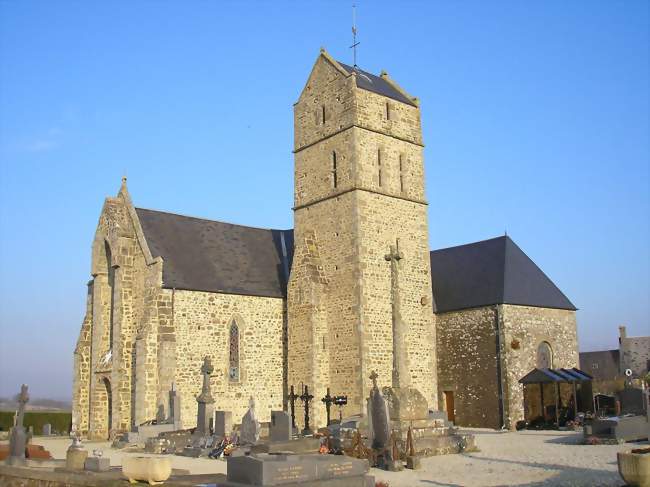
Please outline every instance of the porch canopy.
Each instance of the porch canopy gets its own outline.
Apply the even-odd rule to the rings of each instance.
[[[543,368],[535,368],[519,380],[522,385],[539,384],[542,416],[544,417],[544,403],[543,384],[556,383],[555,398],[555,408],[556,424],[559,424],[559,410],[560,384],[565,383],[572,384],[573,388],[573,395],[574,415],[577,415],[577,394],[576,385],[580,383],[590,382],[593,377],[575,367],[570,369],[564,368],[555,369]]]

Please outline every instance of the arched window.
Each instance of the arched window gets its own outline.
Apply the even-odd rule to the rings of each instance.
[[[336,189],[337,187],[338,182],[337,177],[337,155],[335,151],[333,151],[332,154],[332,180],[333,188]]]
[[[400,188],[400,192],[404,192],[404,186],[403,167],[403,156],[401,153],[399,156],[399,168]]]
[[[239,381],[239,329],[235,321],[233,321],[230,327],[229,336],[229,376],[230,380],[235,381]]]
[[[553,368],[553,354],[551,346],[548,342],[541,342],[537,350],[537,368]]]
[[[108,325],[109,331],[109,348],[111,351],[113,347],[114,331],[114,304],[115,270],[112,264],[112,255],[109,244],[105,240],[105,251],[107,270],[107,276],[109,291],[109,321]]]
[[[390,114],[391,116],[390,110],[390,106],[389,102],[386,102],[385,110],[385,114],[386,120],[390,120]]]

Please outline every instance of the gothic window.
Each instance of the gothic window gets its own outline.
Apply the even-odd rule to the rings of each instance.
[[[553,354],[551,346],[548,342],[543,342],[538,346],[537,353],[537,368],[553,368]]]
[[[322,124],[324,125],[326,121],[326,112],[325,105],[322,105]]]
[[[235,381],[239,381],[239,329],[235,321],[233,321],[230,327],[229,336],[229,376],[230,380]]]
[[[378,149],[377,155],[378,175],[378,184],[380,188],[382,185],[382,165],[381,167],[382,162],[381,153],[381,149]]]
[[[336,190],[338,181],[337,180],[337,156],[335,151],[333,151],[332,154],[332,180],[333,188]]]

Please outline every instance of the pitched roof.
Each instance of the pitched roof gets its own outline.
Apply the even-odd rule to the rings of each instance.
[[[338,64],[342,67],[349,73],[356,71],[357,75],[356,79],[357,83],[357,87],[379,94],[410,105],[416,106],[414,102],[398,90],[393,87],[390,83],[383,78],[362,70],[357,67],[352,67],[339,61]]]
[[[620,353],[618,349],[609,350],[584,352],[579,352],[579,364],[582,369],[589,370],[595,379],[602,380],[613,380],[620,376]]]
[[[163,270],[163,287],[203,291],[273,297],[284,297],[293,253],[293,230],[281,230],[261,229],[144,209],[135,208],[146,240],[154,257],[160,256],[164,259]]]
[[[430,252],[434,306],[434,311],[443,312],[496,304],[511,304],[561,309],[576,310],[574,305],[518,246],[507,235],[492,239]]]

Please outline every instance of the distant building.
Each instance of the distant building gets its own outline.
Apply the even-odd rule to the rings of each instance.
[[[644,377],[648,372],[650,368],[650,336],[636,337],[627,337],[626,326],[619,326],[620,371],[623,375],[628,368],[632,373],[631,377],[637,378]]]
[[[620,378],[620,354],[618,349],[612,350],[584,352],[579,353],[580,369],[588,373],[593,377],[594,381],[613,380]]]

